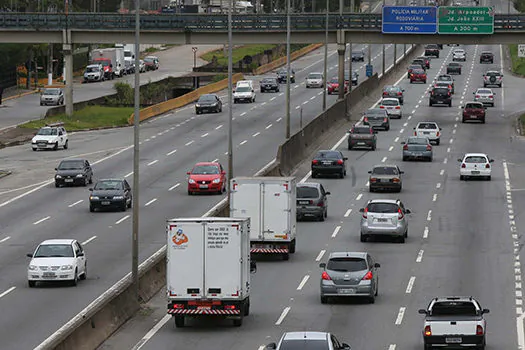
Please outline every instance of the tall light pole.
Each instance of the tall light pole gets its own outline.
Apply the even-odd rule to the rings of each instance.
[[[325,35],[324,56],[324,69],[323,74],[324,78],[323,95],[323,100],[322,105],[323,111],[326,111],[327,88],[326,84],[328,83],[327,70],[328,48],[328,35],[329,13],[329,0],[326,0],[326,7],[325,28]]]
[[[291,12],[290,5],[290,0],[286,0],[287,24],[286,49],[287,53],[287,68],[286,91],[286,139],[290,138],[290,102],[291,104],[290,98],[291,72],[290,51],[291,21],[290,10]]]
[[[138,271],[139,249],[139,163],[140,159],[139,154],[139,141],[140,119],[140,59],[139,55],[140,49],[140,0],[135,0],[135,66],[134,99],[134,143],[133,166],[133,191],[132,234],[132,277],[135,300],[139,301],[139,276]]]
[[[369,42],[368,47],[368,65],[371,65],[371,58],[372,54],[371,49],[371,45]],[[371,14],[372,10],[372,0],[369,0],[369,2],[368,13]]]
[[[384,76],[386,69],[385,64],[386,66],[385,60],[386,60],[385,56],[386,46],[383,42],[382,47],[382,75]],[[385,0],[383,0],[382,6],[384,7],[385,5]]]
[[[233,47],[232,38],[232,14],[233,0],[229,0],[228,13],[228,104],[229,108],[228,131],[228,194],[231,190],[229,185],[233,175],[233,149],[232,132],[233,110],[233,91],[232,68],[232,45]]]

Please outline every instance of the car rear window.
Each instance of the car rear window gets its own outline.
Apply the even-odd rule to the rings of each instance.
[[[379,108],[375,109],[369,110],[365,112],[365,115],[370,118],[382,118],[386,117],[386,112],[384,109],[380,109]]]
[[[293,340],[283,340],[279,346],[279,350],[329,350],[328,342],[325,340],[316,339],[312,340],[295,339]]]
[[[466,104],[465,108],[472,109],[478,109],[483,108],[483,105],[481,104],[473,103],[469,103],[467,104]]]
[[[420,123],[417,128],[420,129],[437,129],[437,125],[433,123]]]
[[[397,204],[391,203],[370,203],[367,208],[369,212],[374,213],[397,213],[399,208]]]
[[[331,151],[323,151],[317,153],[316,158],[320,158],[337,159],[341,159],[341,155],[339,152]]]
[[[475,306],[472,302],[460,301],[448,301],[446,302],[436,302],[433,306],[431,312],[432,316],[453,316],[457,315],[472,316],[477,316],[477,311]]]
[[[316,187],[302,186],[297,186],[296,198],[318,198],[319,196],[319,192],[317,188]]]
[[[463,161],[466,163],[486,163],[487,161],[487,159],[485,157],[481,156],[469,156]]]
[[[393,167],[375,167],[372,172],[375,175],[398,175],[398,172],[397,168]]]
[[[365,259],[361,258],[356,258],[345,257],[341,258],[333,258],[328,261],[327,268],[329,270],[343,272],[353,272],[367,270],[367,264]]]
[[[433,90],[434,94],[439,94],[448,95],[449,91],[448,88],[436,88]]]
[[[408,139],[407,144],[426,144],[428,143],[426,138],[419,138],[413,137]]]
[[[354,128],[353,129],[353,133],[356,134],[370,134],[370,128],[360,127],[356,127]]]
[[[424,70],[420,69],[413,69],[412,73],[413,72],[415,74],[424,74],[425,72]]]
[[[399,101],[397,99],[395,100],[384,100],[382,101],[382,105],[387,106],[395,106],[399,105]]]
[[[492,91],[490,90],[484,89],[480,89],[475,93],[480,94],[492,94]]]

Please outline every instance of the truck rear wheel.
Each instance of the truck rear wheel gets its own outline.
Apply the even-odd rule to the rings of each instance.
[[[242,326],[243,320],[244,315],[243,317],[242,313],[239,319],[235,319],[233,320],[233,324],[235,327],[239,327]]]
[[[289,246],[289,253],[295,253],[296,249],[296,240],[294,240],[296,239],[292,240]]]
[[[289,253],[283,253],[283,257],[282,255],[284,261],[288,261],[289,259]]]
[[[250,301],[249,297],[248,297],[244,305],[244,316],[248,316],[250,312]]]
[[[175,321],[175,324],[176,328],[183,328],[184,326],[185,320],[184,316],[176,316],[174,317]]]

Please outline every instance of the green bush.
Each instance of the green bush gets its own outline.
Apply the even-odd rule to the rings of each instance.
[[[219,74],[215,75],[212,79],[212,83],[218,82],[224,79],[227,79],[228,77],[228,75],[226,74]]]

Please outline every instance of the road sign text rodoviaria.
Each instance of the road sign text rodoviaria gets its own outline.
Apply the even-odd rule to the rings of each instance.
[[[438,8],[438,34],[494,34],[494,15],[495,13],[493,7],[466,7],[447,6]]]

